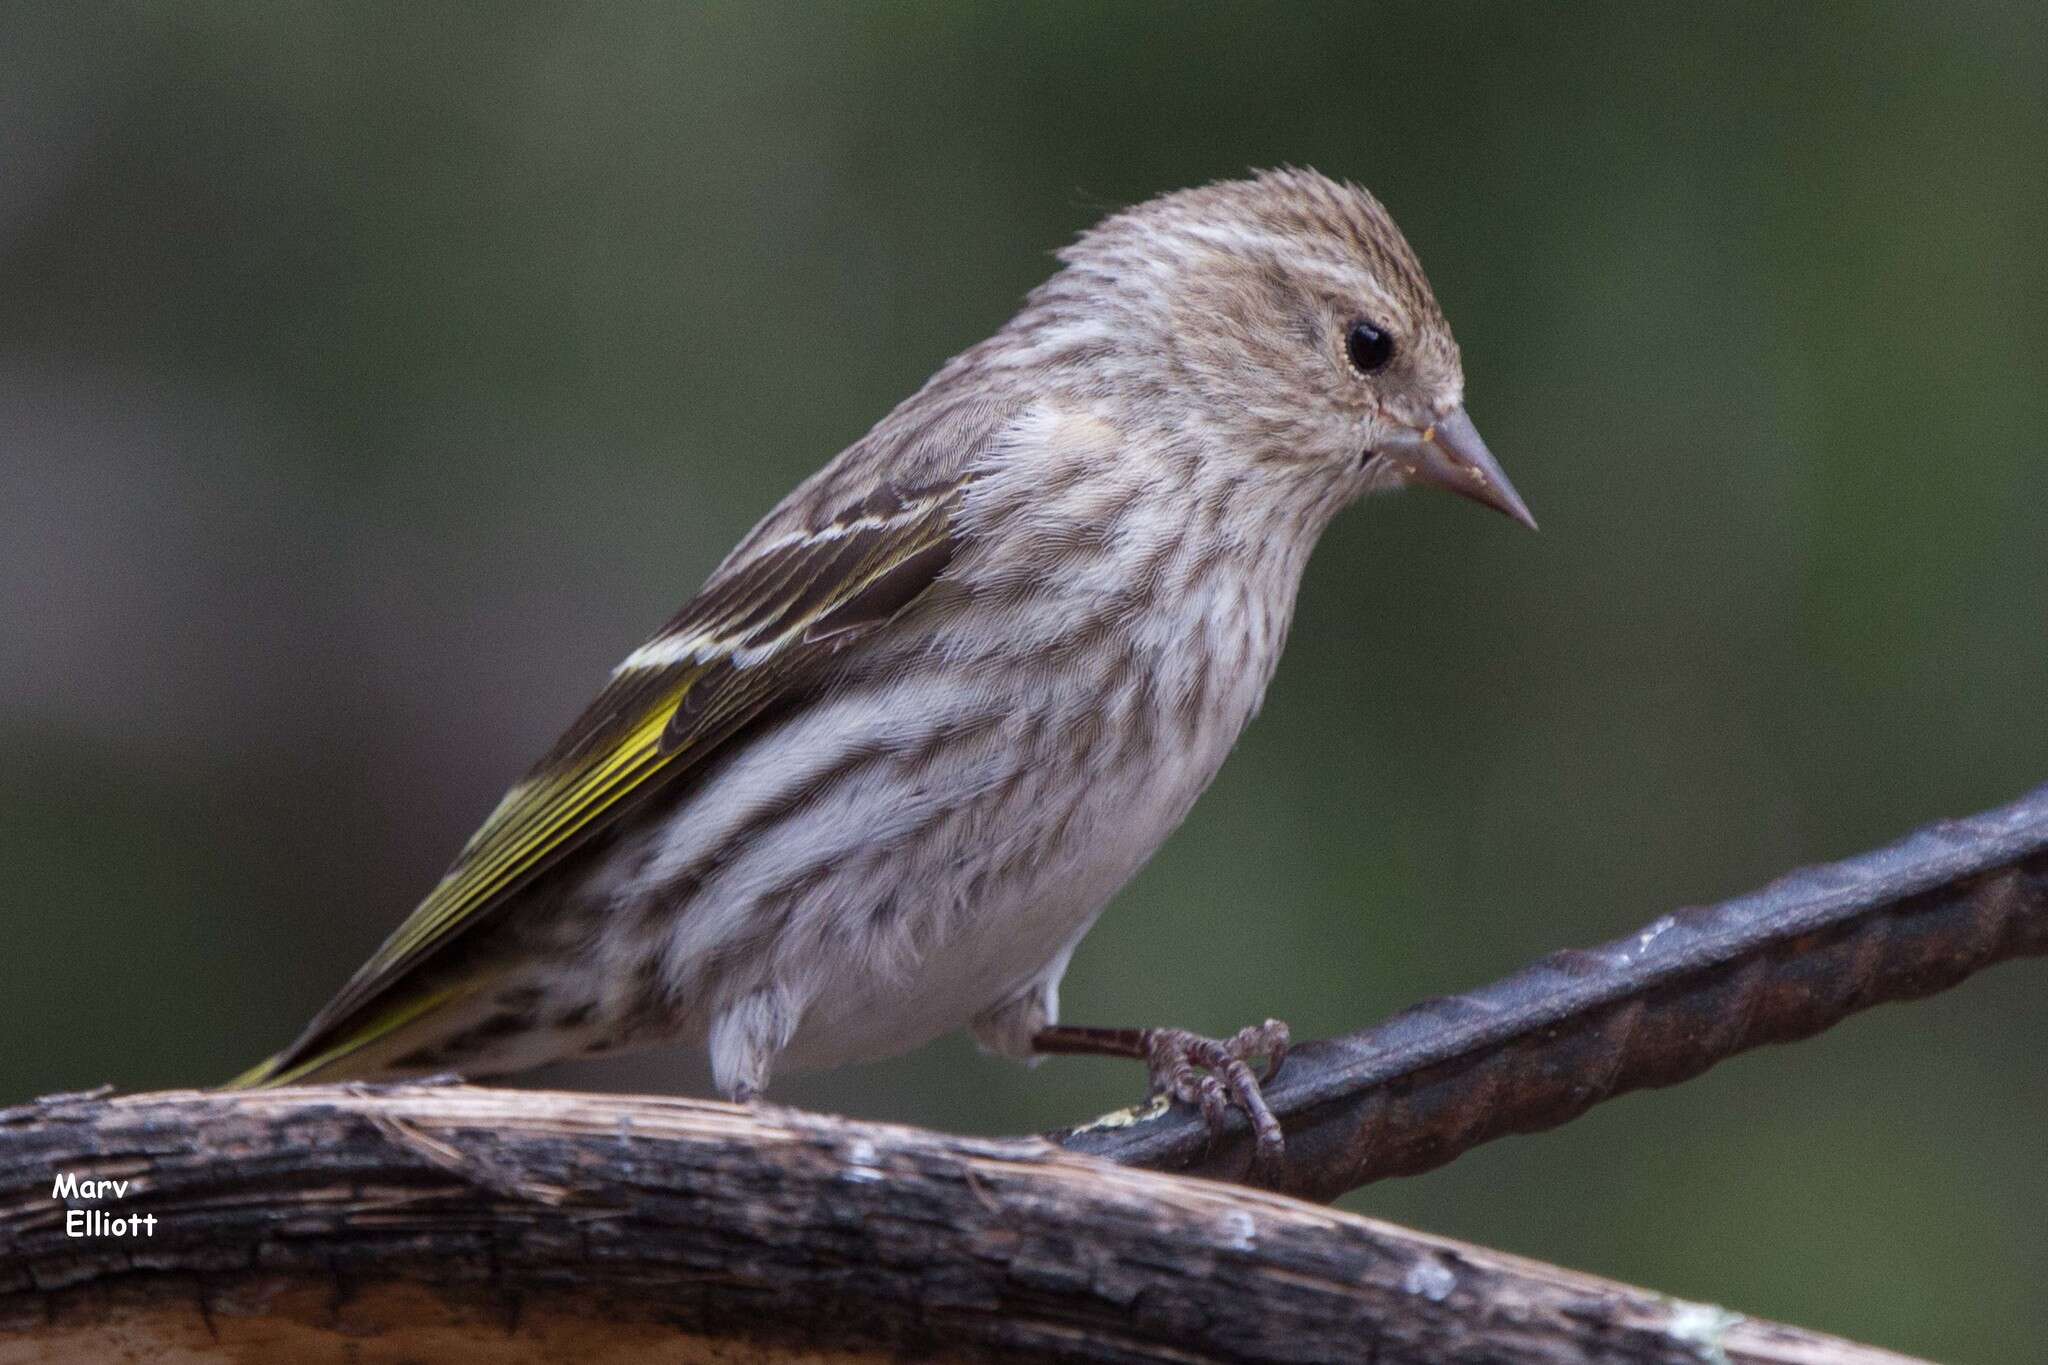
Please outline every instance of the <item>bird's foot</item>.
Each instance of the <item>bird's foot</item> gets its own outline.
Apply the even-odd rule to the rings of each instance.
[[[1250,1121],[1256,1142],[1255,1164],[1277,1161],[1285,1146],[1281,1126],[1264,1099],[1262,1084],[1274,1078],[1284,1061],[1290,1041],[1289,1026],[1277,1019],[1244,1028],[1228,1039],[1217,1040],[1177,1028],[1145,1029],[1147,1066],[1152,1092],[1168,1094],[1176,1100],[1199,1108],[1213,1133],[1225,1125],[1230,1107],[1240,1108]],[[1257,1057],[1266,1060],[1262,1071],[1255,1074],[1250,1064]]]
[[[1032,1041],[1038,1052],[1095,1054],[1125,1057],[1146,1062],[1152,1095],[1162,1094],[1199,1109],[1212,1133],[1223,1130],[1231,1107],[1244,1111],[1255,1134],[1254,1172],[1279,1158],[1284,1148],[1283,1129],[1264,1098],[1262,1084],[1275,1078],[1286,1057],[1291,1033],[1284,1021],[1272,1020],[1245,1028],[1226,1039],[1213,1039],[1179,1028],[1118,1029],[1054,1026],[1041,1030]],[[1254,1073],[1251,1062],[1263,1058],[1263,1071]]]

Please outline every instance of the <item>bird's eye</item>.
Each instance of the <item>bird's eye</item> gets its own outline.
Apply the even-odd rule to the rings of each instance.
[[[1350,363],[1361,375],[1372,374],[1384,368],[1391,361],[1394,351],[1394,339],[1390,333],[1368,321],[1360,320],[1351,324],[1346,337],[1346,348]]]

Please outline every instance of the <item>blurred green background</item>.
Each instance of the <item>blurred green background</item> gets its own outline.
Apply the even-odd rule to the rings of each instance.
[[[1319,550],[1269,703],[1207,799],[1082,948],[1063,996],[1069,1020],[1227,1028],[1276,1012],[1317,1036],[1829,858],[2048,781],[2048,14],[2010,4],[1025,6],[8,6],[0,25],[0,909],[0,1101],[103,1081],[139,1088],[217,1081],[287,1039],[406,910],[514,776],[767,506],[958,350],[998,326],[1066,238],[1114,205],[1264,164],[1305,163],[1373,186],[1406,228],[1464,345],[1473,413],[1544,525],[1537,537],[1444,496],[1381,499],[1342,518]],[[1929,1003],[1899,1007],[1346,1201],[1370,1213],[1951,1361],[2048,1356],[2048,1014],[2039,967],[2012,966]],[[950,1040],[902,1061],[780,1084],[776,1099],[978,1132],[1046,1128],[1135,1098],[1134,1068],[1061,1059],[1029,1072]],[[701,1088],[695,1060],[661,1055],[547,1076],[565,1084]]]

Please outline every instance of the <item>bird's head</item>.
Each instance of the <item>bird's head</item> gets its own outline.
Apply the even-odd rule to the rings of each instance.
[[[1075,357],[1074,371],[1165,423],[1197,423],[1219,453],[1272,473],[1309,471],[1346,495],[1420,482],[1460,493],[1534,528],[1535,522],[1466,414],[1460,353],[1415,255],[1381,204],[1363,189],[1305,170],[1288,169],[1165,195],[1110,217],[1060,254],[1067,268],[1040,290],[1028,312],[1043,347]]]

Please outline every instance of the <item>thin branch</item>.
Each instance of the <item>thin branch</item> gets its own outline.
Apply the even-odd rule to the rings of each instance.
[[[2048,953],[2048,786],[2004,808],[1922,829],[1888,848],[1791,874],[1746,897],[1664,916],[1637,933],[1595,949],[1562,951],[1480,990],[1418,1005],[1369,1030],[1300,1046],[1265,1093],[1286,1135],[1286,1158],[1260,1182],[1305,1197],[1327,1199],[1374,1180],[1429,1170],[1494,1137],[1555,1127],[1615,1095],[1683,1081],[1746,1049],[1808,1037],[1869,1006],[1931,995],[2009,958]],[[1214,1142],[1196,1113],[1160,1107],[1046,1135],[1067,1148],[1126,1164],[1243,1179],[1251,1156],[1243,1125]]]
[[[1032,1140],[976,1140],[782,1110],[670,1099],[409,1086],[57,1098],[0,1114],[0,1361],[121,1359],[351,1361],[877,1360],[879,1351],[941,1360],[1523,1362],[1628,1362],[1646,1365],[1901,1365],[1896,1355],[1251,1190],[1108,1165]],[[67,1237],[64,1224],[71,1207],[157,1218],[148,1238]],[[53,1198],[54,1179],[127,1181],[104,1205]]]

